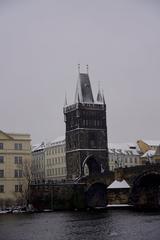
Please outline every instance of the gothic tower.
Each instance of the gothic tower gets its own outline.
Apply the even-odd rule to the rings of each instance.
[[[84,174],[84,167],[86,163],[89,170],[89,174],[94,175],[106,175],[108,168],[108,148],[107,137],[106,114],[106,106],[103,94],[101,93],[100,89],[98,90],[97,99],[98,100],[94,101],[93,95],[88,73],[81,73],[79,72],[75,96],[74,104],[64,106],[64,115],[66,126],[66,158],[67,174],[67,178],[73,180],[82,177]]]

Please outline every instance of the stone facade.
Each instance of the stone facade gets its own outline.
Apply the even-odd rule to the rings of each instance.
[[[6,206],[9,206],[17,204],[23,204],[26,199],[26,192],[28,187],[28,183],[30,180],[31,174],[30,170],[31,158],[31,143],[30,145],[31,140],[29,134],[19,134],[7,133],[0,131],[0,207],[2,208]]]
[[[128,204],[129,202],[129,189],[108,189],[107,192],[107,197],[108,203],[109,205],[113,205]]]
[[[86,185],[84,184],[65,183],[61,184],[56,183],[58,184],[53,183],[55,184],[45,184],[31,185],[30,188],[30,203],[32,203],[35,209],[36,210],[40,211],[45,209],[58,210],[73,210],[77,209],[79,210],[86,209],[87,207],[85,197],[85,191]]]

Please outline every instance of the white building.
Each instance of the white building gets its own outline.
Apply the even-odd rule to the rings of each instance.
[[[60,180],[65,180],[66,178],[66,171],[65,150],[65,140],[64,136],[60,137],[53,141],[52,142],[44,143],[34,146],[32,150],[32,180],[37,182],[50,181],[50,180],[55,181]]]
[[[55,141],[47,143],[45,149],[45,172],[46,180],[65,180],[66,178],[66,168],[65,149],[65,140],[64,136],[57,138]]]
[[[41,181],[45,180],[45,145],[43,141],[41,144],[34,146],[33,145],[32,152],[32,166],[31,164],[32,178],[33,180],[38,182],[38,181],[42,182]]]
[[[139,150],[137,146],[137,145],[129,143],[125,143],[119,144],[110,143],[108,147],[109,149],[109,167],[110,171],[114,171],[115,168],[123,167],[122,168],[126,167],[130,167],[135,166],[143,164],[142,163],[140,156]]]

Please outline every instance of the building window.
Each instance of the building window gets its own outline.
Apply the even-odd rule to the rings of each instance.
[[[15,156],[15,164],[22,164],[22,157],[20,156]]]
[[[22,170],[17,170],[16,168],[14,176],[17,178],[21,178],[22,176]]]
[[[4,163],[4,156],[0,156],[0,163]]]
[[[0,143],[0,149],[3,149],[3,143]]]
[[[22,150],[22,144],[20,143],[15,143],[15,150]]]
[[[22,185],[15,185],[15,192],[22,192]]]
[[[0,170],[0,178],[3,178],[4,176],[4,170]]]
[[[4,185],[0,185],[0,193],[3,193],[4,191]]]

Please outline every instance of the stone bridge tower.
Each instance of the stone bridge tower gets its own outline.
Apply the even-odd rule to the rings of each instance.
[[[97,98],[96,102],[95,100],[94,100],[90,81],[87,68],[87,73],[81,73],[79,72],[77,84],[76,88],[74,104],[70,105],[65,104],[64,109],[64,117],[66,125],[66,157],[67,175],[67,179],[74,180],[83,178],[85,166],[89,172],[89,176],[106,176],[108,169],[108,149],[107,136],[106,113],[106,106],[104,97],[99,88]]]

